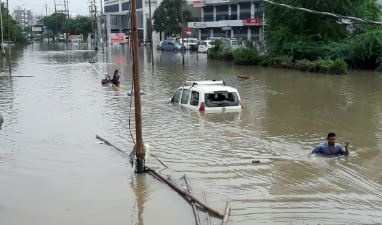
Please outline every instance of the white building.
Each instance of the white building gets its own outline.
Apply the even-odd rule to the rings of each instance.
[[[18,8],[14,10],[13,15],[12,15],[16,22],[21,26],[22,30],[26,30],[24,29],[33,25],[33,16],[31,10],[29,10],[22,8],[19,6]]]
[[[129,36],[131,30],[130,13],[130,0],[104,0],[104,14],[106,18],[106,27],[107,39],[109,40],[110,36],[108,35],[111,33],[125,33]],[[137,16],[138,35],[140,42],[150,41],[150,25],[149,4],[149,0],[136,0]],[[151,0],[151,15],[160,4],[160,0]],[[154,32],[153,35],[153,40],[155,46],[159,41],[159,35]]]
[[[213,37],[236,38],[258,41],[262,41],[264,37],[264,25],[265,25],[263,9],[263,2],[260,0],[194,0],[194,7],[201,7],[201,15],[200,22],[189,22],[187,27],[198,30],[199,39],[205,39]]]

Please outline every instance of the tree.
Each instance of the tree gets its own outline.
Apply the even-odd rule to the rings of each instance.
[[[4,40],[6,41],[8,38],[8,29],[10,32],[10,40],[16,43],[24,43],[26,42],[26,38],[24,34],[22,33],[22,29],[10,15],[8,9],[5,7],[3,2],[1,5],[3,24],[4,32]],[[7,22],[8,20],[9,18],[9,23]]]
[[[160,5],[154,12],[153,18],[154,20],[153,27],[155,31],[159,32],[163,32],[167,35],[176,35],[181,34],[182,30],[182,10],[183,12],[183,25],[190,20],[191,14],[188,10],[183,10],[183,7],[186,3],[182,0],[164,0]]]
[[[87,34],[92,32],[92,22],[90,18],[88,17],[83,16],[79,16],[75,18],[70,20],[69,23],[69,32],[72,34]]]
[[[350,34],[345,25],[339,23],[337,19],[330,17],[289,9],[282,7],[267,4],[265,8],[267,17],[267,43],[271,52],[275,54],[283,55],[288,54],[294,55],[299,54],[301,49],[311,48],[310,51],[320,51],[320,46],[329,42],[345,40]],[[353,16],[373,20],[378,20],[380,15],[380,9],[375,0],[352,0],[340,1],[318,0],[278,0],[277,2],[299,7],[334,13],[347,16]],[[355,32],[361,33],[369,29],[369,27],[357,25]],[[310,54],[314,57],[315,53]]]
[[[45,26],[55,34],[60,33],[64,33],[65,31],[65,25],[66,15],[62,13],[55,13],[49,16],[46,16],[41,19],[42,24]]]
[[[68,21],[65,15],[61,13],[54,13],[54,14],[42,18],[42,22],[46,27],[54,33],[52,34],[64,33],[69,32],[67,33],[74,34],[87,34],[91,32],[92,28],[91,19],[88,17],[83,16],[79,16],[73,19],[71,17]]]

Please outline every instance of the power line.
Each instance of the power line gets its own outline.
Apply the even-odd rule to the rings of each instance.
[[[281,3],[274,2],[270,0],[263,0],[264,2],[277,6],[287,8],[292,10],[296,10],[305,12],[313,14],[328,16],[338,18],[336,19],[356,21],[363,23],[366,23],[378,25],[382,25],[382,22],[378,21],[374,21],[351,16],[344,16],[339,14],[326,12],[318,11],[301,7],[298,7],[285,4]]]

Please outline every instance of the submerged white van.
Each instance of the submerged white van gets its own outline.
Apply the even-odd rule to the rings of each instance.
[[[185,85],[177,89],[173,95],[171,99],[171,103],[193,110],[203,112],[222,112],[241,111],[242,107],[240,96],[237,89],[225,85],[224,81],[219,81],[211,80],[209,81],[186,81]]]

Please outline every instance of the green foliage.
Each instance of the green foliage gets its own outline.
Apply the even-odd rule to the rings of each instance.
[[[338,42],[344,40],[350,35],[345,25],[339,24],[335,18],[327,16],[323,16],[300,11],[292,10],[277,6],[266,4],[265,10],[267,17],[267,41],[270,52],[274,55],[292,55],[297,59],[305,59],[314,60],[326,54],[326,49],[321,47],[331,42]],[[278,0],[278,2],[300,7],[303,7],[320,11],[324,11],[344,15],[359,17],[372,20],[378,20],[381,13],[380,9],[375,0],[353,0],[339,1],[317,0]],[[355,27],[355,33],[361,33],[367,31],[369,27],[363,25]]]
[[[314,61],[310,61],[305,59],[301,60],[296,60],[294,68],[302,71],[313,72],[315,72],[333,74],[340,74],[347,73],[348,66],[346,62],[342,59],[330,60],[332,59],[322,59],[320,58]]]
[[[221,40],[215,40],[210,43],[214,46],[214,47],[208,51],[208,57],[211,59],[217,59],[231,61],[233,60],[233,53],[231,49],[226,44],[226,43]]]
[[[70,19],[66,21],[65,15],[61,13],[54,13],[54,14],[42,18],[42,23],[50,29],[54,34],[63,33],[67,32],[71,34],[87,34],[92,32],[92,22],[91,18],[83,16],[79,16],[74,18],[75,19],[70,18]],[[67,24],[67,29],[66,27]]]
[[[8,30],[10,34],[10,41],[12,41],[15,43],[26,43],[26,38],[24,34],[23,35],[22,30],[21,28],[11,16],[8,11],[7,8],[4,7],[4,3],[1,3],[2,16],[4,31],[3,30],[4,35],[4,39],[5,41],[8,40]],[[9,18],[9,22],[8,24],[8,20]]]
[[[248,65],[250,65],[257,64],[258,58],[258,51],[254,48],[240,48],[233,51],[233,60],[235,64]]]
[[[232,52],[229,48],[225,48],[222,41],[214,41],[215,46],[208,54],[209,58],[229,61],[233,61],[235,64],[244,65],[249,65],[270,66],[280,68],[290,69],[294,69],[302,71],[319,73],[336,74],[342,74],[347,73],[348,65],[343,58],[339,58],[333,60],[329,58],[324,58],[326,59],[319,58],[315,60],[302,59],[298,60],[293,60],[293,56],[278,56],[260,55],[256,49],[257,48],[240,48],[233,51]]]
[[[83,16],[79,16],[77,17],[69,20],[69,25],[68,23],[69,31],[72,34],[87,34],[92,32],[92,22],[90,18],[88,17]]]
[[[183,10],[183,5],[186,4],[183,0],[164,0],[154,12],[153,19],[154,20],[153,25],[154,30],[158,32],[164,32],[168,36],[176,35],[181,34],[182,30],[182,9],[183,11],[183,23],[187,23],[191,18],[191,14],[188,10]]]
[[[55,13],[51,15],[43,17],[41,20],[42,23],[55,34],[60,33],[64,33],[65,31],[65,15],[61,13]]]
[[[347,59],[353,67],[369,69],[375,69],[380,66],[381,62],[382,50],[382,30],[373,31],[358,35],[348,42],[347,48],[343,50],[350,53]]]

